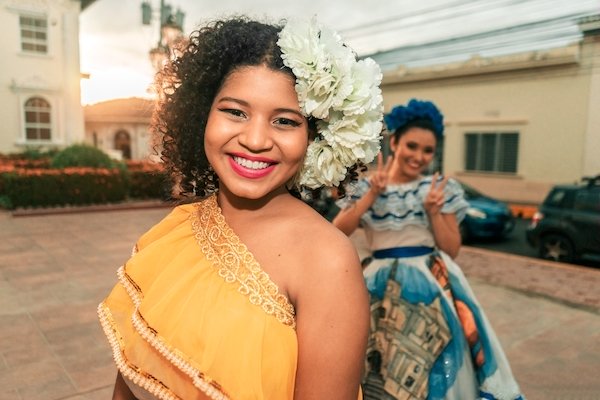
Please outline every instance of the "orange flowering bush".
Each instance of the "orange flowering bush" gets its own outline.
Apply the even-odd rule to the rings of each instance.
[[[165,198],[167,194],[166,188],[167,180],[167,176],[163,164],[155,163],[148,161],[126,161],[129,183],[129,196],[133,198]]]
[[[1,173],[1,190],[4,199],[1,203],[7,208],[95,204],[123,201],[127,196],[127,184],[126,179],[119,169],[98,169],[86,167],[78,168],[52,169],[26,169],[16,168],[12,171]]]
[[[8,208],[27,207],[40,207],[70,205],[97,204],[123,201],[127,199],[164,199],[167,193],[164,189],[166,181],[166,175],[162,164],[149,161],[125,161],[116,168],[78,167],[50,168],[51,160],[47,157],[31,159],[0,155],[0,207]]]

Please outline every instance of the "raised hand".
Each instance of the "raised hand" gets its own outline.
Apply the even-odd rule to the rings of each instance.
[[[377,169],[370,175],[369,181],[371,186],[371,190],[376,194],[382,193],[385,189],[392,174],[390,174],[393,158],[390,154],[390,157],[389,155],[384,165],[383,156],[381,152],[378,154],[377,165]]]
[[[429,192],[425,198],[423,203],[425,210],[429,216],[433,216],[440,213],[444,203],[445,199],[444,190],[448,180],[448,177],[444,177],[440,182],[438,182],[439,176],[439,171],[433,174],[431,186]]]

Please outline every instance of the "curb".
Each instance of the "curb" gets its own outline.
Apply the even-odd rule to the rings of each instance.
[[[600,272],[594,270],[590,267],[583,266],[576,264],[572,264],[556,261],[545,260],[545,259],[509,253],[466,245],[462,245],[460,250],[479,254],[492,256],[498,258],[502,258],[524,262],[534,263],[545,267],[562,269],[566,271],[571,271],[574,269],[578,269],[582,272],[589,272],[596,273]]]
[[[103,204],[83,206],[50,207],[46,208],[17,209],[9,212],[14,217],[19,217],[38,216],[51,215],[70,214],[92,212],[100,212],[115,211],[160,208],[168,208],[173,207],[173,204],[157,200],[152,200],[150,201],[138,201],[125,203]]]
[[[600,269],[572,264],[556,262],[530,257],[465,246],[463,246],[457,258],[457,262],[468,278],[475,278],[489,284],[512,289],[533,296],[540,296],[573,307],[585,310],[600,315],[600,293],[596,290],[600,282]]]

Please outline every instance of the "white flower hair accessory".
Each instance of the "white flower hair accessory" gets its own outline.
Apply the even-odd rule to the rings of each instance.
[[[281,50],[283,63],[292,70],[296,78],[295,88],[301,109],[305,116],[317,118],[318,135],[308,147],[307,152],[297,185],[314,189],[324,186],[337,186],[345,179],[348,169],[358,162],[371,163],[380,149],[380,142],[383,125],[383,98],[379,87],[382,77],[381,70],[375,61],[369,58],[357,61],[354,52],[343,44],[338,33],[320,26],[314,17],[310,21],[292,20],[287,23],[279,34],[279,39],[277,43]]]

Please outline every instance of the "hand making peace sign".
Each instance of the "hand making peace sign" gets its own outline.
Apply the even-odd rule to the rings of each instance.
[[[429,216],[431,216],[439,214],[445,201],[444,190],[448,180],[448,177],[444,177],[440,182],[438,182],[439,176],[439,171],[433,174],[431,186],[429,192],[425,198],[423,203],[425,210]]]
[[[377,167],[374,173],[372,173],[369,179],[371,189],[374,193],[378,195],[384,191],[391,176],[390,172],[393,161],[393,157],[390,155],[387,159],[384,166],[383,160],[383,156],[381,152],[378,154]]]

